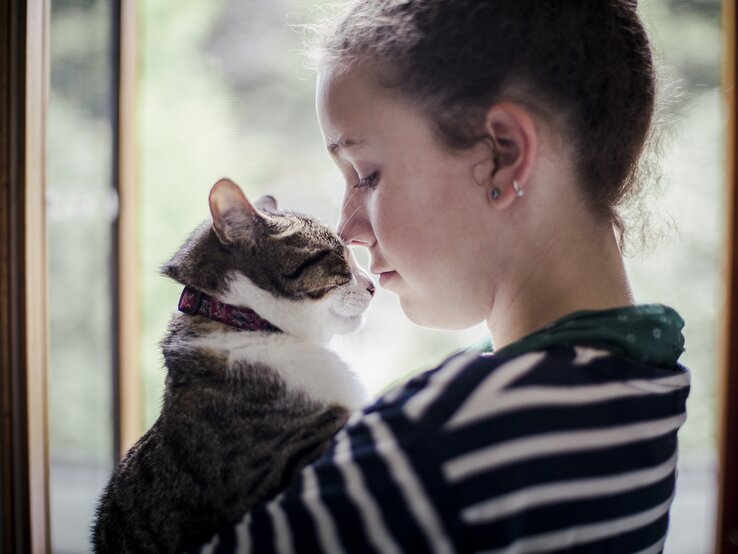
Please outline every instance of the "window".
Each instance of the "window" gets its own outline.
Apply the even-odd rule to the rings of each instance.
[[[726,103],[721,78],[722,47],[721,6],[719,2],[651,2],[639,2],[640,10],[648,25],[654,47],[662,60],[666,88],[671,87],[663,115],[667,134],[664,141],[662,192],[656,191],[650,196],[648,208],[653,214],[654,232],[666,233],[666,244],[643,257],[626,258],[626,265],[638,302],[659,302],[675,307],[685,320],[685,352],[680,359],[692,372],[692,385],[687,404],[688,419],[679,433],[680,447],[677,493],[671,512],[670,528],[665,551],[672,553],[709,552],[713,550],[717,497],[716,475],[718,459],[716,382],[722,355],[721,329],[725,290],[726,214],[723,208],[726,188],[725,139]]]
[[[284,30],[285,24],[305,21],[314,2],[282,0],[265,3],[223,3],[206,6],[157,2],[141,9],[140,142],[140,205],[142,333],[141,337],[146,427],[157,418],[164,375],[158,343],[178,295],[178,286],[158,275],[157,270],[197,223],[207,216],[206,196],[212,183],[223,174],[236,179],[250,195],[274,194],[283,206],[316,214],[328,221],[337,222],[342,178],[325,155],[314,114],[314,75],[299,64],[299,35]],[[688,404],[688,422],[680,432],[679,481],[667,551],[688,553],[711,550],[716,503],[717,431],[715,386],[720,360],[720,323],[725,290],[724,273],[726,222],[723,208],[725,185],[725,99],[721,83],[722,49],[721,5],[718,0],[683,2],[651,0],[638,3],[663,69],[663,171],[659,182],[662,192],[652,183],[645,208],[655,214],[650,218],[653,250],[625,259],[637,301],[660,302],[674,307],[685,319],[686,352],[681,359],[693,372],[693,385]],[[410,369],[428,367],[450,351],[485,334],[483,325],[460,334],[429,331],[405,321],[394,296],[379,288],[365,329],[333,342],[377,391]]]
[[[117,461],[113,407],[114,386],[117,364],[117,292],[116,225],[118,214],[115,167],[116,80],[117,62],[113,58],[116,16],[114,3],[103,0],[55,1],[51,3],[50,32],[50,82],[47,115],[47,209],[49,292],[49,415],[51,540],[55,553],[84,552],[90,544],[87,529],[93,516],[96,502]]]
[[[284,25],[305,21],[320,0],[182,3],[177,1],[41,0],[0,7],[0,81],[10,83],[0,91],[0,385],[7,415],[2,424],[2,545],[5,552],[45,551],[76,552],[86,550],[91,513],[117,458],[157,418],[164,376],[158,345],[180,289],[158,274],[158,268],[207,212],[206,195],[213,182],[225,174],[242,184],[249,195],[274,194],[283,206],[311,213],[329,222],[337,221],[340,178],[325,152],[314,115],[314,76],[300,64],[299,37]],[[719,452],[719,415],[727,422],[736,403],[720,397],[722,389],[738,395],[735,368],[738,352],[728,338],[738,333],[738,285],[726,286],[726,275],[738,280],[735,213],[723,207],[734,203],[735,160],[723,153],[734,147],[735,3],[715,0],[644,0],[638,4],[659,54],[684,93],[666,108],[673,130],[665,146],[664,195],[651,197],[656,229],[671,216],[678,225],[666,248],[625,261],[639,302],[662,302],[676,308],[685,318],[686,351],[681,360],[692,370],[693,386],[688,405],[689,419],[682,432],[678,487],[666,552],[710,552],[717,520],[720,552],[730,552],[729,533],[737,533],[735,457],[726,437],[736,428],[723,427],[725,449]],[[379,290],[366,328],[333,344],[363,374],[375,393],[406,372],[430,366],[445,354],[482,336],[482,326],[459,334],[420,329],[404,320],[394,296]]]

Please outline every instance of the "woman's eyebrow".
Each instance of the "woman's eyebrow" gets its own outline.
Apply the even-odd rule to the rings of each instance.
[[[354,139],[349,138],[344,136],[341,136],[333,140],[331,140],[327,148],[331,155],[336,156],[343,149],[358,146],[365,144],[365,141]]]

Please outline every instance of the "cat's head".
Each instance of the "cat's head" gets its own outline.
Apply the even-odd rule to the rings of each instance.
[[[335,334],[351,332],[361,326],[364,314],[374,293],[374,286],[370,277],[358,264],[339,236],[329,226],[303,214],[278,210],[276,200],[270,196],[261,197],[252,204],[238,185],[228,179],[221,179],[211,189],[209,202],[212,219],[204,222],[194,231],[179,250],[162,268],[162,273],[185,285],[196,288],[226,303],[250,308],[285,332],[324,343]]]

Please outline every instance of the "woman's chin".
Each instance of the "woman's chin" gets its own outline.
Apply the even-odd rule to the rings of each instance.
[[[404,300],[400,296],[400,304],[401,308],[408,319],[415,324],[423,327],[441,330],[453,331],[466,329],[475,325],[482,321],[478,318],[473,318],[457,308],[453,307],[444,310],[437,304],[422,304]]]

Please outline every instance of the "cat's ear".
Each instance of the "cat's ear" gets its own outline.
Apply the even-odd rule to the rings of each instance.
[[[253,205],[257,208],[262,210],[273,211],[278,211],[277,203],[276,199],[270,195],[265,195],[256,200]]]
[[[230,244],[237,240],[250,240],[264,216],[257,211],[248,200],[240,187],[230,179],[224,178],[217,181],[210,191],[209,202],[213,224],[213,228],[220,242],[224,244]]]

